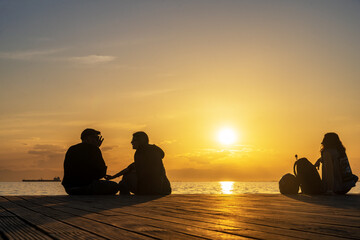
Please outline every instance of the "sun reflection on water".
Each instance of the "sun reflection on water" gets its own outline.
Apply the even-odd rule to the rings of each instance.
[[[222,195],[223,194],[232,194],[233,190],[233,188],[234,182],[228,181],[222,181],[224,182],[219,182],[221,186]]]

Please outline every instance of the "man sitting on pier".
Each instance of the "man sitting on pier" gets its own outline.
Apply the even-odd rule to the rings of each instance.
[[[122,181],[119,184],[120,194],[130,194],[130,192],[141,195],[166,195],[171,194],[171,188],[170,183],[166,175],[165,169],[162,160],[164,157],[164,153],[162,149],[155,145],[149,144],[149,138],[145,132],[135,132],[131,144],[136,151],[134,157],[134,162],[114,176],[106,176],[106,179],[112,179],[123,175]]]
[[[82,142],[69,148],[66,154],[64,164],[64,175],[62,184],[69,195],[100,195],[115,194],[119,191],[118,185],[116,182],[101,180],[106,174],[107,166],[106,166],[99,148],[104,140],[99,131],[87,128],[82,132],[81,137]]]

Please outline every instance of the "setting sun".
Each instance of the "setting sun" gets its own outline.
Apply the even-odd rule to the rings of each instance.
[[[234,130],[230,128],[222,128],[218,133],[218,134],[217,138],[220,143],[225,145],[229,145],[235,143],[235,142],[237,139],[237,138],[236,134]]]

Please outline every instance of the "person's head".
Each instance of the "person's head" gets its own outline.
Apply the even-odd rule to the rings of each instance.
[[[139,131],[134,133],[133,136],[131,143],[133,147],[133,149],[138,149],[138,148],[148,144],[149,143],[149,139],[147,134],[145,132]]]
[[[345,150],[346,150],[339,138],[339,137],[336,133],[332,132],[325,134],[322,143],[321,142],[322,146],[321,152],[327,149],[337,149],[341,154],[345,154]]]
[[[86,143],[94,145],[98,147],[102,144],[103,139],[101,135],[101,132],[94,129],[86,128],[81,134],[81,139],[83,143]]]

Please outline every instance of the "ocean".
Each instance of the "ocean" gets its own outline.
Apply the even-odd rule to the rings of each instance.
[[[225,181],[223,182],[172,182],[172,193],[175,194],[279,194],[278,182],[237,182]],[[66,194],[60,182],[0,182],[0,195],[66,195]],[[360,186],[358,185],[349,192],[355,194],[360,194]]]

